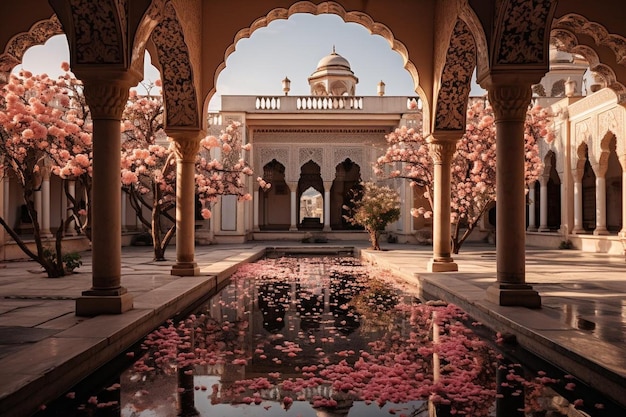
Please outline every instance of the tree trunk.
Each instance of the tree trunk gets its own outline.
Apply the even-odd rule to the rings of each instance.
[[[380,231],[374,230],[370,230],[369,232],[371,244],[372,245],[371,249],[376,250],[381,250],[379,243]]]

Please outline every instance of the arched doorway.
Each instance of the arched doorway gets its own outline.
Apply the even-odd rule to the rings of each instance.
[[[275,159],[263,166],[263,179],[272,185],[269,190],[259,190],[259,196],[260,200],[259,209],[259,228],[262,230],[288,230],[290,226],[289,222],[290,216],[290,191],[285,179],[285,166]]]
[[[348,158],[336,166],[335,178],[332,184],[330,193],[331,197],[330,204],[330,221],[332,230],[362,230],[362,227],[353,225],[346,221],[343,216],[346,212],[344,206],[352,207],[353,203],[351,201],[355,195],[360,191],[361,174],[359,165]]]
[[[608,146],[609,151],[608,155],[606,177],[606,219],[608,231],[613,234],[619,232],[622,228],[622,205],[623,181],[622,168],[616,152],[616,139],[615,135],[611,135]]]
[[[596,226],[596,176],[589,160],[588,148],[585,145],[585,159],[582,180],[582,213],[583,229],[587,232],[592,232]]]
[[[298,182],[297,195],[297,209],[298,219],[297,217],[298,228],[304,230],[321,230],[323,227],[323,197],[324,189],[320,165],[310,160],[301,166],[300,177]],[[314,201],[317,207],[309,206],[309,203],[313,204]],[[318,208],[321,203],[321,212]]]

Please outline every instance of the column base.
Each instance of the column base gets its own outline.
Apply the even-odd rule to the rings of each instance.
[[[577,229],[572,230],[572,234],[585,234],[585,230],[581,228]]]
[[[487,300],[501,306],[520,306],[530,308],[541,308],[541,298],[538,292],[532,289],[532,286],[525,284],[508,284],[496,283],[487,288],[486,295]]]
[[[290,225],[289,231],[298,231],[298,230],[297,226],[293,225],[291,227]]]
[[[605,228],[607,227],[598,227],[594,230],[593,235],[608,235],[609,233],[608,229]]]
[[[527,230],[527,232],[537,232],[538,230],[538,228],[536,227],[528,227]]]
[[[171,275],[180,276],[194,276],[199,275],[200,270],[196,262],[180,262],[172,266]]]
[[[83,295],[76,299],[76,305],[75,312],[76,316],[84,316],[91,317],[103,314],[120,314],[130,310],[133,308],[133,296],[129,293],[122,293],[124,294],[114,296],[106,295],[99,296],[95,295]]]
[[[453,272],[458,271],[458,265],[450,257],[449,261],[438,260],[432,259],[428,262],[427,267],[427,272]]]
[[[538,232],[550,232],[550,228],[547,226],[540,226],[538,230]]]

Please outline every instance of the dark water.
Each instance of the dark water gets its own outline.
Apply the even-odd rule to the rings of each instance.
[[[186,318],[166,323],[105,369],[37,414],[43,416],[122,416],[126,417],[215,416],[302,416],[397,416],[427,417],[431,407],[440,416],[454,415],[512,417],[521,416],[625,416],[624,411],[584,387],[572,376],[564,374],[528,354],[513,344],[509,345],[454,306],[441,303],[422,303],[389,273],[360,265],[357,260],[347,257],[294,257],[263,260],[240,268],[227,287]]]

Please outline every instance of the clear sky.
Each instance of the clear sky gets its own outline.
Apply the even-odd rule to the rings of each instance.
[[[248,38],[240,40],[236,45],[236,50],[228,57],[225,68],[219,75],[217,82],[217,91],[209,106],[210,110],[218,110],[220,106],[220,95],[282,95],[281,79],[288,77],[291,81],[291,95],[305,95],[310,93],[307,79],[315,70],[320,59],[331,53],[334,47],[337,53],[347,59],[359,81],[355,91],[357,95],[372,96],[377,94],[377,83],[382,80],[386,85],[386,96],[415,96],[411,75],[404,69],[402,59],[381,36],[370,34],[368,30],[360,24],[344,22],[339,16],[330,14],[326,15],[296,14],[287,19],[275,20],[266,27],[257,30]],[[70,60],[65,36],[55,36],[44,45],[32,47],[24,54],[23,67],[34,73],[46,72],[54,78],[61,73],[60,62]],[[148,81],[158,78],[158,70],[146,63],[145,77]],[[479,87],[474,86],[471,94],[483,94]]]

